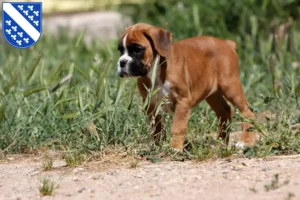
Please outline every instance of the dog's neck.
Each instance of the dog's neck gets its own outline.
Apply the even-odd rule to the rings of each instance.
[[[151,69],[147,75],[148,80],[150,80],[151,86],[149,87],[153,87],[154,90],[152,91],[157,91],[157,93],[153,96],[152,101],[157,103],[157,102],[161,101],[164,97],[169,95],[171,86],[170,82],[166,80],[166,76],[167,60],[166,58],[161,56],[158,53],[157,55],[153,61],[151,68]],[[166,107],[167,111],[171,112],[172,110],[168,106]]]
[[[167,59],[166,58],[161,56],[158,54],[157,54],[151,65],[150,71],[148,72],[147,76],[150,80],[156,84],[159,84],[164,83],[165,79],[166,71],[167,62],[166,64]]]

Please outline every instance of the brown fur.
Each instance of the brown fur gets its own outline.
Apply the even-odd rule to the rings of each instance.
[[[128,33],[127,44],[134,42],[146,47],[146,51],[143,60],[144,64],[151,70],[151,65],[157,53],[164,57],[166,61],[161,67],[162,73],[158,76],[163,82],[167,81],[171,84],[169,96],[168,96],[170,103],[169,107],[174,113],[173,121],[171,129],[172,138],[171,143],[171,147],[182,151],[190,114],[190,109],[204,100],[209,104],[216,114],[219,120],[219,138],[224,139],[228,144],[229,136],[226,123],[231,121],[233,111],[228,104],[226,100],[233,104],[247,118],[253,118],[254,114],[249,109],[242,87],[239,76],[238,67],[238,57],[235,42],[207,36],[199,36],[179,41],[175,43],[171,44],[172,35],[165,30],[146,24],[136,24],[126,29],[121,39]],[[243,123],[242,128],[243,134],[240,142],[249,146],[253,145],[255,141],[254,133],[247,130],[252,125],[248,123]],[[146,87],[150,88],[151,82],[148,76],[138,78],[138,88],[143,100],[147,95]],[[161,115],[155,117],[155,139],[159,138],[162,128],[162,124]],[[149,117],[152,118],[156,107],[155,102],[152,102],[148,111]],[[150,36],[150,42],[146,35]]]

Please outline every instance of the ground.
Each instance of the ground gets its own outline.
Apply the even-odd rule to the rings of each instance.
[[[113,157],[109,156],[96,161],[87,162],[78,167],[66,167],[62,160],[56,160],[54,163],[54,169],[47,171],[43,171],[41,167],[41,158],[36,156],[26,156],[7,156],[5,160],[0,161],[0,199],[92,199],[170,199],[174,200],[179,199],[254,199],[269,200],[300,199],[300,155],[274,157],[250,159],[245,158],[209,160],[204,162],[188,161],[183,162],[167,161],[162,161],[158,163],[152,163],[149,161],[140,161],[136,167],[132,158],[124,157]],[[41,197],[39,190],[42,178],[46,177],[55,182],[57,186],[52,196]]]

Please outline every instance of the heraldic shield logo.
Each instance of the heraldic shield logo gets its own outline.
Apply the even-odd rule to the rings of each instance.
[[[39,39],[42,33],[42,2],[2,2],[2,14],[3,12],[2,21],[2,27],[3,35],[7,42],[14,47],[19,48],[26,48],[30,47],[36,43]]]

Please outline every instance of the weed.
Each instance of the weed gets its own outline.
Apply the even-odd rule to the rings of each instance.
[[[40,194],[43,196],[50,196],[54,194],[54,191],[57,187],[57,185],[52,181],[48,178],[44,177],[41,182],[41,184],[39,188]]]
[[[42,170],[47,171],[52,169],[53,167],[53,158],[46,154],[44,154],[44,156],[42,158]]]
[[[248,189],[254,193],[257,193],[257,190],[254,188],[250,188]]]
[[[136,159],[133,158],[129,163],[129,167],[130,169],[134,169],[138,167],[139,163],[139,161],[140,160]]]
[[[275,190],[283,186],[288,184],[290,182],[287,180],[282,183],[279,182],[279,174],[275,174],[273,179],[270,184],[266,185],[265,184],[265,189],[266,191]]]
[[[202,160],[213,158],[219,158],[217,157],[224,158],[229,157],[238,152],[234,146],[230,147],[225,145],[222,140],[217,140],[213,139],[210,135],[210,137],[200,139],[199,141],[195,140],[191,142],[192,149],[191,150],[192,154],[194,158],[201,161]]]
[[[295,198],[295,194],[290,192],[289,194],[288,192],[287,198],[286,196],[285,200],[291,200],[294,196]]]
[[[76,166],[81,165],[84,160],[85,160],[84,156],[85,155],[77,151],[72,152],[71,150],[70,152],[66,153],[64,157],[64,159],[67,165],[70,166]]]

